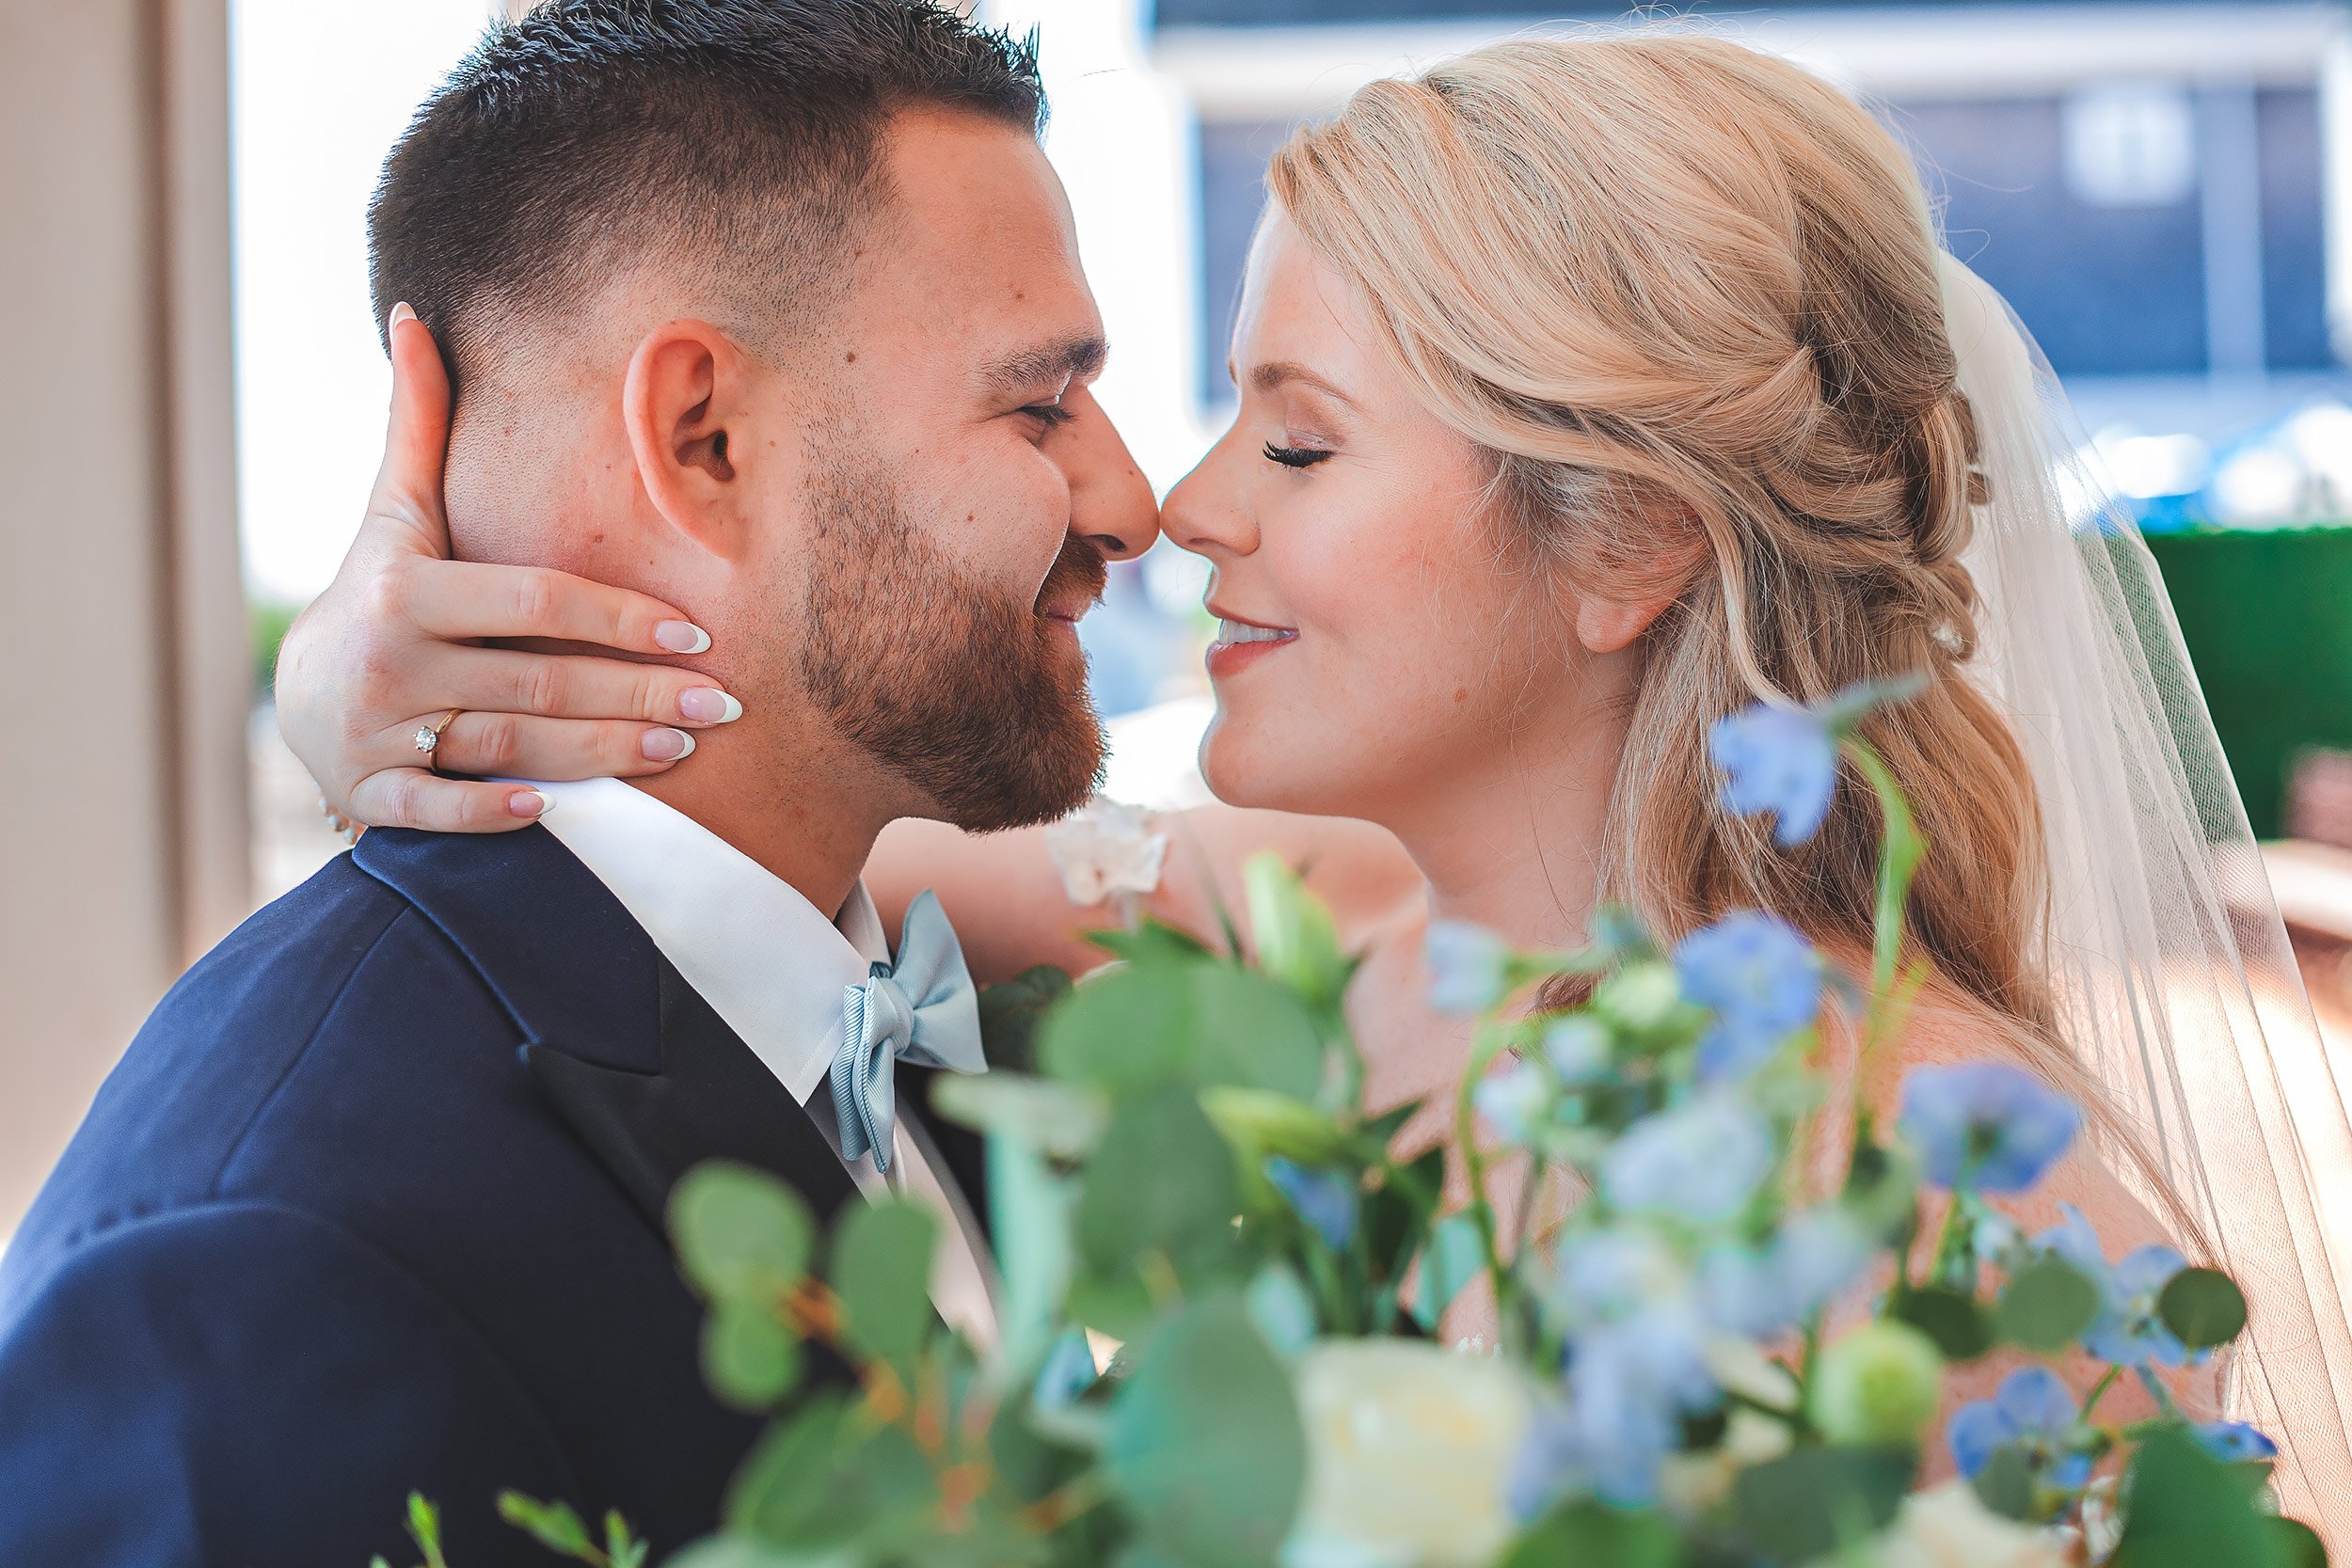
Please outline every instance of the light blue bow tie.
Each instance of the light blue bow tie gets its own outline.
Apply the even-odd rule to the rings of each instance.
[[[926,890],[908,909],[895,964],[877,961],[864,985],[846,987],[844,1035],[829,1077],[844,1158],[852,1161],[870,1151],[879,1171],[890,1171],[896,1121],[894,1065],[898,1060],[974,1074],[986,1070],[974,986],[954,931],[932,892]]]

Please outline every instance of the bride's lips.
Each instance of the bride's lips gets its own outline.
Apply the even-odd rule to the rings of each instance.
[[[1204,661],[1212,678],[1229,676],[1269,657],[1298,639],[1296,629],[1258,623],[1226,613],[1211,604],[1210,610],[1219,618],[1218,635],[1209,645]]]

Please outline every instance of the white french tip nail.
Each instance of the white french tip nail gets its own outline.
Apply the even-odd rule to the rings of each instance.
[[[510,797],[509,809],[513,815],[533,819],[542,817],[550,812],[555,802],[553,799],[539,791],[526,791]]]
[[[723,723],[731,722],[740,718],[744,710],[741,703],[730,693],[723,693],[724,711],[719,722]]]
[[[657,645],[667,652],[682,655],[693,655],[707,651],[713,643],[707,630],[691,623],[679,621],[664,621],[656,626],[654,636]]]

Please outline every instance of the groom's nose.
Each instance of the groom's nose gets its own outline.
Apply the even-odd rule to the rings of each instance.
[[[1109,418],[1089,395],[1081,404],[1075,393],[1064,401],[1079,416],[1053,436],[1054,452],[1064,471],[1071,497],[1070,534],[1092,544],[1108,560],[1124,560],[1143,554],[1159,535],[1158,505],[1151,486]]]

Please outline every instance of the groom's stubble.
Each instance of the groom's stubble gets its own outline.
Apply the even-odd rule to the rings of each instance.
[[[932,801],[943,819],[968,832],[996,831],[1056,820],[1082,804],[1100,784],[1106,742],[1086,686],[1086,664],[1073,639],[1036,610],[1069,597],[1099,598],[1107,575],[1102,553],[1076,537],[1067,540],[1034,601],[1009,594],[956,562],[915,521],[889,467],[837,424],[810,443],[806,497],[814,539],[803,608],[800,675],[810,700],[842,735]]]

